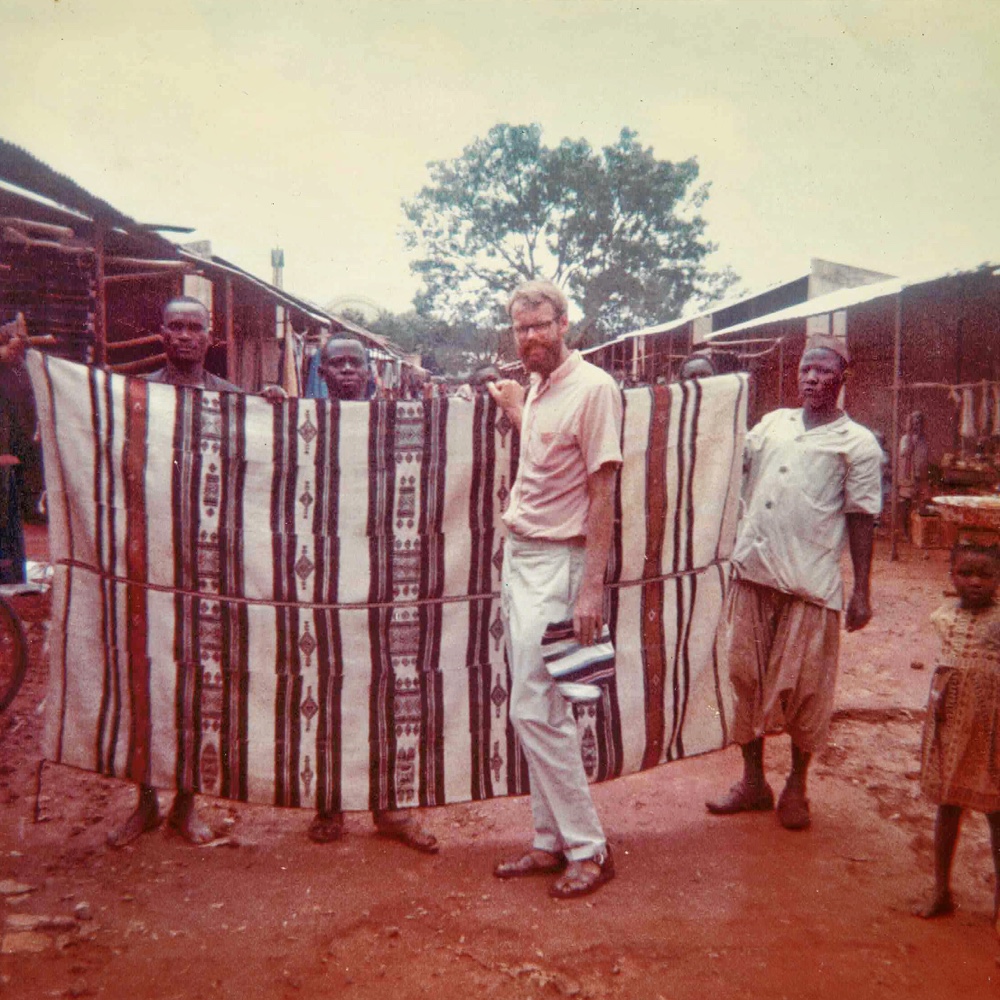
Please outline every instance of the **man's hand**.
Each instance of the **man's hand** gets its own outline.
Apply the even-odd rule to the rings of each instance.
[[[874,516],[867,514],[856,512],[845,515],[846,519],[849,547],[853,571],[853,589],[846,613],[846,631],[851,632],[864,628],[872,617],[869,598],[869,584],[874,542]]]
[[[855,589],[852,593],[846,612],[846,631],[851,632],[863,629],[871,619],[872,613],[868,597],[864,594]]]
[[[587,485],[589,502],[584,571],[581,585],[574,608],[574,632],[581,645],[591,645],[599,639],[603,619],[605,578],[612,533],[614,486],[617,473],[617,464],[607,463],[588,476]]]
[[[261,396],[270,403],[274,404],[288,399],[288,395],[281,386],[274,384],[269,384],[264,386],[261,392]]]
[[[582,588],[578,596],[574,609],[573,621],[574,625],[574,634],[581,645],[592,645],[599,639],[603,622],[603,586],[595,591]]]
[[[486,382],[487,390],[493,399],[519,430],[526,392],[523,386],[514,380],[504,379],[497,382]]]

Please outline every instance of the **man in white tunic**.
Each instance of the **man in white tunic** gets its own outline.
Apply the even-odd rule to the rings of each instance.
[[[736,699],[732,739],[742,747],[744,775],[722,798],[707,803],[708,811],[720,815],[774,809],[774,797],[763,772],[764,733],[784,729],[792,740],[792,769],[778,803],[778,816],[785,829],[804,830],[811,824],[805,783],[812,754],[824,744],[831,719],[838,660],[841,611],[844,607],[840,560],[846,542],[852,562],[853,587],[844,618],[848,632],[863,628],[871,618],[869,584],[875,519],[881,508],[881,451],[873,434],[839,410],[838,399],[848,362],[845,349],[835,340],[826,338],[808,343],[797,372],[802,409],[780,409],[766,415],[747,435],[745,456],[742,518],[733,557],[734,573],[726,619],[730,675]]]
[[[499,879],[562,872],[549,891],[559,899],[591,893],[615,875],[612,857],[588,787],[572,705],[559,692],[543,661],[541,642],[547,625],[572,618],[575,636],[582,645],[591,645],[600,636],[604,612],[604,579],[611,539],[615,477],[622,460],[620,446],[622,407],[620,392],[611,377],[566,347],[567,300],[551,282],[533,281],[516,288],[508,305],[520,358],[532,379],[526,398],[520,384],[509,379],[487,385],[489,392],[520,431],[520,464],[504,519],[508,528],[502,576],[502,608],[511,673],[510,715],[528,763],[534,831],[533,848],[518,858],[500,863],[494,871]]]

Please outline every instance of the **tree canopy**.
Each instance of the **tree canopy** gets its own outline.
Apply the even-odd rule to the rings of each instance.
[[[421,355],[421,365],[434,374],[465,374],[496,359],[498,348],[497,338],[468,322],[453,324],[413,311],[400,314],[383,311],[374,319],[359,318],[359,322],[372,332],[388,338],[407,352]],[[348,310],[341,314],[348,318],[354,318]]]
[[[716,248],[705,236],[706,222],[698,212],[708,196],[708,184],[698,184],[699,167],[694,157],[677,163],[657,159],[632,130],[624,127],[616,143],[597,152],[584,140],[563,139],[554,149],[543,145],[541,126],[499,124],[465,148],[459,158],[429,164],[431,182],[403,207],[410,225],[406,233],[407,247],[416,255],[410,267],[424,282],[414,301],[418,313],[454,324],[494,330],[505,321],[497,309],[518,281],[546,277],[562,287],[584,316],[577,328],[583,339],[593,343],[632,329],[676,318],[691,298],[706,302],[716,299],[737,279],[730,271],[709,272],[704,261]]]

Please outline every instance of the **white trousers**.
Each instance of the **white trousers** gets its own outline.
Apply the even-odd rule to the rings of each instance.
[[[592,800],[583,764],[578,731],[570,703],[559,693],[544,664],[540,645],[546,625],[571,618],[584,571],[585,551],[581,546],[523,539],[508,535],[504,552],[501,608],[511,671],[510,716],[528,763],[536,849],[554,853],[563,852],[571,860],[584,860],[604,852],[606,839]]]

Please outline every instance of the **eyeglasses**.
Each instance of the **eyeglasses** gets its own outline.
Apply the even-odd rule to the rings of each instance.
[[[538,333],[543,332],[557,322],[558,316],[551,319],[525,325],[515,324],[513,329],[515,336],[524,336],[530,333]]]
[[[182,320],[171,320],[165,324],[165,328],[172,332],[178,332],[187,331],[193,333],[198,333],[205,332],[207,328],[203,322],[192,320],[188,321]]]

